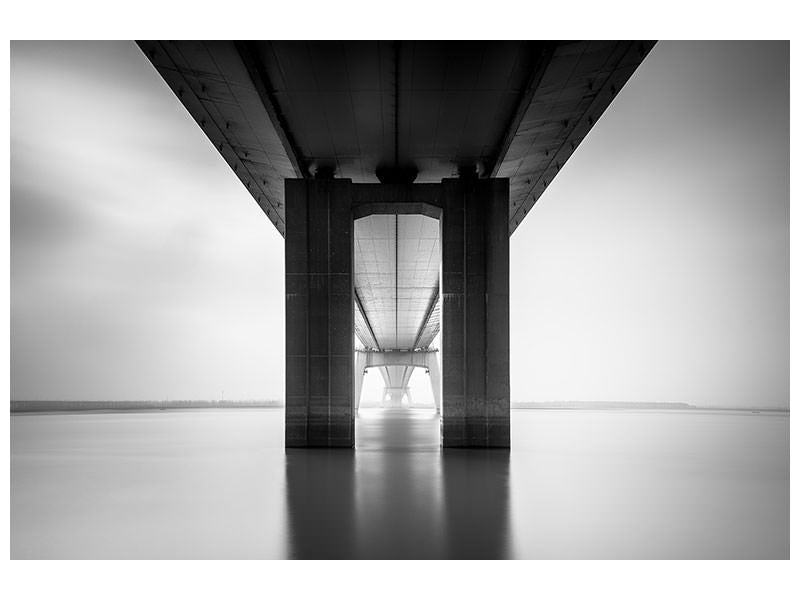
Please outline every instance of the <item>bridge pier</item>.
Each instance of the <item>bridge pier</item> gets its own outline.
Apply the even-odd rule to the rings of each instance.
[[[443,445],[447,447],[510,447],[509,284],[508,179],[446,179],[442,181],[443,215],[441,230],[442,258],[442,337]]]
[[[356,375],[356,355],[353,351],[354,319],[353,268],[353,220],[356,215],[421,212],[439,216],[442,248],[441,293],[442,328],[441,403],[437,400],[439,384],[434,382],[434,396],[442,414],[444,447],[510,447],[508,220],[508,179],[443,179],[441,184],[355,184],[343,179],[287,179],[285,183],[286,247],[286,447],[354,447],[354,424],[365,363]],[[423,365],[435,381],[440,374],[438,366]]]
[[[285,183],[286,217],[285,255],[286,337],[286,400],[285,447],[354,447],[354,432],[353,271],[353,223],[350,198],[351,185],[349,180],[320,179],[312,180],[287,179]]]
[[[402,406],[402,398],[407,395],[409,404],[411,400],[410,392],[408,388],[408,384],[413,371],[413,367],[398,365],[390,365],[380,369],[385,384],[382,405],[396,408]]]
[[[407,397],[410,404],[410,392],[407,387],[384,387],[384,395],[382,403],[382,407],[387,408],[402,408],[402,401],[403,397]]]

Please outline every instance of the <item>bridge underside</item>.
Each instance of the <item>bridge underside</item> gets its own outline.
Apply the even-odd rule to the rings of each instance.
[[[440,334],[443,445],[450,446],[509,446],[508,299],[508,240],[654,45],[652,41],[586,41],[141,41],[138,45],[286,241],[286,446],[352,446],[362,368],[356,373],[356,347],[376,353],[427,352]],[[403,394],[408,367],[384,365],[388,394]]]

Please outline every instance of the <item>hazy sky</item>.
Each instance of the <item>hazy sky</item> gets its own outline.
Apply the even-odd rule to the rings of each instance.
[[[788,156],[789,132],[788,43],[659,43],[611,105],[511,239],[512,401],[603,400],[677,401],[728,406],[788,406],[789,288]],[[15,399],[107,399],[220,398],[283,398],[283,240],[221,157],[135,45],[129,42],[14,42],[11,53],[11,396]]]

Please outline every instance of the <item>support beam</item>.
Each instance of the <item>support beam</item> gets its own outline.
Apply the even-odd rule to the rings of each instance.
[[[285,188],[286,206],[286,235],[285,256],[286,278],[286,447],[354,447],[354,442],[353,261],[353,223],[350,194],[350,180],[327,180],[287,179]]]
[[[431,360],[435,360],[436,350],[414,351],[395,351],[397,350],[385,351],[359,350],[356,352],[358,357],[363,357],[365,368],[370,368],[384,366],[404,366],[428,368]]]
[[[529,108],[536,90],[552,57],[554,51],[557,46],[557,42],[527,42],[530,46],[530,52],[536,57],[526,86],[520,94],[516,108],[509,123],[504,128],[505,133],[499,147],[498,154],[485,164],[487,176],[496,177],[499,169],[506,157],[509,148],[520,127],[523,119]]]
[[[269,77],[259,55],[259,44],[251,41],[238,41],[234,44],[248,72],[261,101],[270,119],[271,124],[280,139],[287,156],[298,178],[309,174],[305,166],[305,161],[300,155],[297,144],[290,131],[285,119],[277,107]],[[260,42],[267,46],[265,50],[272,51],[270,42]]]
[[[510,447],[509,308],[509,237],[507,224],[509,187],[507,179],[446,179],[442,181],[444,208],[442,224],[442,299],[443,445],[447,447]]]

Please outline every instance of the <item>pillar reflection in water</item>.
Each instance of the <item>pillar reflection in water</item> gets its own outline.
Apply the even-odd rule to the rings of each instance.
[[[431,411],[417,409],[365,410],[357,419],[357,449],[286,450],[287,503],[289,532],[287,555],[293,558],[488,558],[507,558],[509,553],[509,454],[508,450],[472,451],[440,448],[440,419]]]

